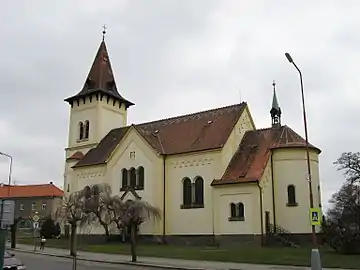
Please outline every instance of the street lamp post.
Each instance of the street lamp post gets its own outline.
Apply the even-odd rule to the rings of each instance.
[[[10,197],[11,180],[12,178],[12,166],[13,160],[12,156],[3,152],[0,152],[0,155],[4,156],[9,158],[10,161],[9,166],[8,183],[8,197]]]
[[[310,160],[309,145],[308,134],[307,121],[305,103],[303,83],[303,80],[301,71],[293,60],[289,53],[285,53],[287,60],[295,67],[299,74],[300,79],[301,93],[302,100],[303,118],[305,134],[306,146],[307,167],[309,194],[310,209],[314,207],[313,191],[312,184],[311,169]],[[321,266],[320,254],[319,253],[316,234],[315,225],[312,225],[312,237],[313,249],[311,255],[311,269],[315,270],[322,269]]]
[[[0,226],[1,224],[0,231],[0,268],[1,270],[3,268],[4,260],[5,242],[6,240],[6,230],[2,228],[3,226],[2,221],[4,208],[4,204],[5,200],[2,200],[1,215]],[[11,192],[11,187],[12,167],[12,163],[13,159],[12,156],[3,152],[0,152],[0,156],[1,155],[9,158],[10,162],[9,163],[8,185],[7,191],[8,199],[10,199]]]

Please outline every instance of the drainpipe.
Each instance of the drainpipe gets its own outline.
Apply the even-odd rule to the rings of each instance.
[[[163,154],[163,229],[162,242],[165,243],[166,243],[166,207],[166,154]]]
[[[153,136],[157,138],[160,146],[161,147],[161,151],[160,155],[164,156],[163,157],[163,208],[162,206],[163,214],[163,223],[162,242],[165,243],[166,243],[166,158],[167,156],[162,143],[162,139],[161,141],[159,130],[155,130],[153,134]]]
[[[275,199],[275,195],[274,176],[273,159],[273,151],[271,151],[271,170],[272,186],[272,196],[273,212],[273,222],[274,224],[272,225],[276,226],[276,216]]]
[[[263,220],[263,202],[262,189],[260,185],[259,181],[257,181],[257,185],[259,189],[260,199],[260,212],[261,228],[261,246],[265,245],[264,244],[264,237]]]
[[[212,230],[213,242],[215,245],[216,240],[215,242],[215,220],[214,205],[214,189],[215,188],[211,187],[211,198],[212,202],[211,206],[212,214]]]

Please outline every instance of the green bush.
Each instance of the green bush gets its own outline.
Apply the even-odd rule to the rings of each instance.
[[[54,221],[51,217],[47,217],[41,224],[40,235],[46,238],[46,239],[50,239],[59,235],[57,226]]]

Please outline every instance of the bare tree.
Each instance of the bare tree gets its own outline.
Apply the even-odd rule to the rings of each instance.
[[[108,202],[107,206],[109,214],[111,221],[111,223],[114,223],[120,232],[124,230],[123,222],[122,221],[125,209],[123,203],[123,202],[119,196],[115,195],[116,196],[112,196]]]
[[[88,186],[84,189],[85,193],[85,207],[86,211],[90,216],[90,222],[97,222],[104,228],[106,236],[110,236],[109,226],[112,222],[111,213],[108,206],[112,203],[111,191],[111,187],[107,184],[97,184],[90,186]]]
[[[326,220],[322,223],[322,228],[324,236],[324,241],[326,242],[338,252],[343,253],[360,253],[360,173],[360,153],[344,152],[334,164],[337,165],[338,170],[343,171],[346,180],[340,190],[333,195],[331,201],[330,199],[331,206],[328,211]]]
[[[76,256],[76,246],[77,248],[76,239],[77,229],[80,228],[87,223],[89,223],[89,214],[84,211],[85,207],[85,195],[84,190],[80,190],[82,191],[75,192],[66,197],[63,198],[61,204],[57,210],[55,215],[57,220],[59,220],[63,224],[69,224],[71,229],[70,240],[70,255]]]
[[[360,184],[360,152],[352,153],[354,152],[344,152],[338,159],[334,164],[337,166],[337,169],[344,172],[344,176],[346,177],[346,181],[350,184],[352,184],[356,183]]]
[[[136,262],[137,258],[136,246],[138,230],[140,225],[146,220],[151,218],[160,219],[161,217],[161,211],[157,208],[144,201],[140,200],[128,200],[121,205],[121,210],[122,216],[121,221],[123,226],[125,226],[130,229],[131,237],[131,248],[132,262]]]

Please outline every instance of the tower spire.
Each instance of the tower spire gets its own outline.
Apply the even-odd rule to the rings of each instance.
[[[270,111],[270,113],[272,121],[272,127],[280,127],[281,125],[281,108],[280,108],[276,93],[276,86],[275,79],[272,84],[273,88],[273,92],[272,107]]]
[[[105,96],[119,102],[121,104],[125,104],[126,108],[127,108],[135,104],[125,99],[118,91],[110,61],[105,41],[106,25],[103,25],[102,38],[102,42],[101,42],[90,70],[83,86],[80,92],[74,96],[64,99],[72,105],[74,101],[80,102],[78,101],[81,99],[85,100],[85,97],[95,96],[102,99],[103,96]]]

